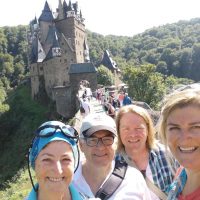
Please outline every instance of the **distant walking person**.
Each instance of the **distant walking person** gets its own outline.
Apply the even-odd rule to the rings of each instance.
[[[128,95],[128,93],[125,93],[123,101],[123,106],[132,104],[131,99]]]
[[[120,107],[122,107],[123,106],[124,94],[123,92],[120,92],[118,96],[118,99],[120,103]]]
[[[81,100],[80,101],[80,110],[83,117],[87,116],[91,111],[91,106],[87,99],[85,98]]]

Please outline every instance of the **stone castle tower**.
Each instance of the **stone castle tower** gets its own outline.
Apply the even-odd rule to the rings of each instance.
[[[31,83],[32,98],[40,98],[41,94],[45,92],[49,98],[56,102],[58,112],[62,110],[60,114],[65,116],[67,115],[61,105],[68,107],[62,103],[66,102],[69,104],[75,100],[71,98],[75,92],[71,85],[76,85],[75,83],[71,83],[70,77],[70,73],[77,73],[81,78],[81,74],[76,70],[70,70],[71,64],[79,64],[78,68],[86,66],[88,71],[82,70],[85,73],[95,73],[94,66],[89,63],[89,53],[84,22],[81,11],[78,7],[78,3],[71,3],[71,0],[67,5],[66,1],[58,0],[58,9],[53,13],[47,1],[45,3],[44,8],[38,20],[36,18],[30,22],[30,29],[28,33],[29,49],[29,64]],[[58,101],[61,97],[62,95],[63,102]],[[68,108],[66,112],[70,113]],[[80,65],[81,62],[85,65]]]

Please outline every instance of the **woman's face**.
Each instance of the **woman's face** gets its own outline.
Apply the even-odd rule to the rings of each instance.
[[[166,129],[166,134],[167,142],[170,148],[172,153],[175,157],[180,163],[182,165],[186,168],[194,170],[200,170],[200,107],[194,106],[195,105],[191,105],[182,108],[178,108],[172,111],[169,115],[167,120]]]
[[[74,171],[74,159],[71,146],[67,143],[63,141],[56,141],[48,144],[39,154],[35,162],[35,169],[37,181],[38,181],[40,190],[45,190],[43,191],[50,192],[61,193],[66,191],[66,189],[69,185],[72,180]]]
[[[122,142],[125,147],[126,151],[128,148],[130,151],[130,148],[132,152],[137,152],[135,153],[142,151],[146,149],[146,143],[148,134],[148,130],[147,125],[144,119],[140,116],[138,114],[129,112],[124,114],[123,115],[120,120],[120,124],[119,128],[120,136]]]

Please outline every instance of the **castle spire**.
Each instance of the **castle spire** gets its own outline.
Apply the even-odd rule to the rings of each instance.
[[[82,11],[80,9],[80,17],[82,20]]]
[[[68,7],[66,1],[64,0],[63,4],[63,8],[64,16],[65,18],[67,14],[66,15]]]
[[[44,8],[41,15],[40,14],[39,21],[44,21],[49,22],[54,20],[53,14],[51,10],[47,1],[46,0]]]
[[[63,3],[63,0],[59,0],[58,9],[58,19],[63,19],[64,17]]]
[[[73,10],[71,0],[69,0],[69,4],[68,7],[69,11],[72,11]]]

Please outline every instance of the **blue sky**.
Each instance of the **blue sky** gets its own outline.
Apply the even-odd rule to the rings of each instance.
[[[180,20],[189,20],[193,18],[200,18],[200,0],[120,0],[77,0],[82,13],[85,19],[86,28],[92,31],[105,35],[111,34],[115,35],[132,36],[136,34],[141,33],[146,30],[150,28],[155,27],[169,23],[177,22]],[[41,13],[44,6],[46,0],[17,0],[11,1],[5,0],[1,0],[0,13],[0,27],[5,26],[15,26],[20,24],[27,25],[35,16],[39,17]],[[53,11],[55,11],[58,5],[59,0],[47,0],[51,6]],[[70,0],[74,3],[76,0]],[[68,3],[68,0],[65,1]]]

